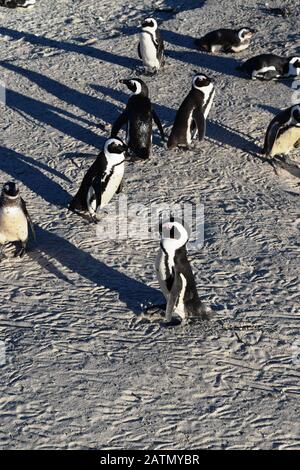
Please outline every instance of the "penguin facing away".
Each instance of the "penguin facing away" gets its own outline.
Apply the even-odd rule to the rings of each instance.
[[[254,56],[246,61],[237,68],[254,80],[258,79],[263,80],[274,80],[282,78],[290,78],[300,76],[300,57],[295,56],[289,57],[283,57],[273,54],[260,54],[262,55]]]
[[[172,324],[175,320],[174,316],[178,316],[183,320],[195,317],[202,320],[209,319],[208,311],[199,298],[193,273],[188,260],[186,247],[189,237],[188,231],[181,223],[171,218],[171,221],[163,223],[160,228],[161,236],[160,248],[155,265],[158,282],[167,302],[166,311],[166,322]]]
[[[244,27],[238,30],[226,29],[221,29],[210,32],[201,38],[194,41],[196,47],[203,51],[208,52],[214,53],[219,52],[240,52],[248,48],[250,44],[254,31],[249,28]]]
[[[126,141],[131,152],[138,158],[145,159],[149,158],[151,154],[152,142],[152,125],[153,119],[158,128],[163,141],[164,139],[164,131],[159,118],[154,109],[148,96],[149,94],[147,85],[140,79],[133,78],[135,79],[123,80],[120,81],[127,86],[131,93],[125,110],[118,118],[112,127],[111,136],[116,137],[122,126],[127,125]]]
[[[206,120],[212,105],[213,97],[214,99],[215,90],[212,79],[204,74],[197,73],[193,78],[192,89],[184,100],[177,112],[172,130],[168,140],[168,148],[174,148],[178,146],[182,146],[189,147],[192,141],[192,139],[196,137],[197,133],[200,141],[205,138],[206,128]]]
[[[264,154],[269,157],[273,157],[279,155],[286,155],[294,148],[300,148],[300,104],[297,104],[281,112],[273,118],[268,127],[266,133],[263,151]]]
[[[164,64],[164,45],[163,40],[159,31],[157,23],[154,18],[146,18],[143,22],[141,26],[141,30],[139,38],[138,51],[139,58],[143,61],[143,64],[146,72],[152,74],[157,72]]]
[[[9,8],[26,8],[34,6],[36,2],[36,0],[0,0],[0,6],[3,6]]]
[[[103,208],[110,202],[114,195],[119,193],[122,189],[122,185],[124,173],[124,164],[127,147],[120,138],[111,138],[106,141],[103,150],[89,169],[84,177],[79,189],[69,205],[69,210],[79,213],[84,213],[88,212],[93,222],[98,222],[98,211]]]
[[[20,250],[15,253],[15,256],[23,257],[26,251],[28,239],[28,226],[29,224],[35,240],[35,233],[32,221],[26,207],[24,200],[20,196],[20,192],[15,182],[9,182],[4,185],[0,198],[0,261],[3,256],[3,248],[6,243],[15,242],[20,242],[21,246]]]

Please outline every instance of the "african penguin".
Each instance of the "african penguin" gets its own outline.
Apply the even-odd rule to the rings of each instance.
[[[168,141],[168,148],[174,148],[178,146],[182,146],[189,147],[193,139],[198,134],[200,140],[204,139],[206,131],[206,120],[211,107],[215,92],[215,89],[211,78],[210,78],[204,74],[198,73],[193,77],[192,89],[182,103],[176,115],[175,121]]]
[[[3,6],[9,8],[25,8],[34,6],[36,2],[36,0],[0,0],[0,6]]]
[[[294,57],[283,57],[273,54],[263,54],[261,55],[255,56],[249,59],[239,66],[237,68],[254,80],[256,79],[265,80],[271,80],[283,78],[290,78],[300,76],[300,57],[292,56]]]
[[[291,151],[294,148],[300,147],[300,103],[282,111],[276,116],[273,119],[268,126],[265,138],[263,153],[270,158],[278,155],[285,155]]]
[[[149,158],[151,154],[152,140],[152,121],[154,121],[158,128],[162,138],[164,141],[164,131],[159,118],[154,109],[148,96],[148,88],[142,80],[134,78],[136,79],[121,80],[121,83],[125,84],[129,89],[131,94],[124,112],[119,117],[114,124],[112,128],[111,136],[115,138],[123,125],[127,124],[127,144],[132,153],[138,158],[145,159]]]
[[[69,209],[74,212],[88,212],[91,218],[94,222],[98,222],[98,216],[99,210],[106,206],[117,192],[118,194],[122,189],[122,184],[124,172],[124,164],[127,147],[119,138],[109,138],[106,142],[103,150],[89,169],[84,177],[80,187],[77,193],[69,205]]]
[[[240,52],[248,48],[250,44],[254,31],[248,28],[242,28],[238,30],[225,29],[221,29],[210,32],[201,38],[194,41],[196,47],[203,51],[215,53],[216,52]]]
[[[139,39],[138,50],[138,54],[143,63],[146,73],[156,73],[164,63],[164,44],[160,33],[158,27],[156,20],[153,18],[146,18],[143,22],[141,26],[141,30]]]
[[[4,185],[0,198],[0,255],[2,256],[4,245],[10,242],[20,242],[21,246],[20,250],[16,252],[15,256],[23,257],[26,251],[28,239],[28,224],[29,224],[35,239],[35,233],[32,221],[27,210],[25,202],[20,196],[19,190],[15,182],[9,182]]]
[[[165,222],[161,224],[160,229],[161,235],[160,248],[155,265],[158,282],[167,302],[165,315],[167,323],[173,323],[174,316],[178,316],[183,320],[193,317],[197,317],[203,320],[209,318],[208,312],[205,306],[200,300],[197,292],[196,283],[187,256],[187,251],[186,247],[189,237],[188,231],[180,222],[171,217],[171,221]]]

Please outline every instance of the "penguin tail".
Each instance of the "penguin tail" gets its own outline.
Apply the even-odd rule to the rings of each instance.
[[[205,52],[209,52],[209,47],[203,44],[203,43],[202,39],[195,39],[194,42],[194,44],[196,47],[198,49]]]

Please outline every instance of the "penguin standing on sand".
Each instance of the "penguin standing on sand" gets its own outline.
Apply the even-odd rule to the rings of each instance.
[[[263,54],[261,55],[255,56],[249,59],[239,66],[237,68],[254,80],[256,79],[265,80],[271,80],[283,78],[292,78],[300,75],[300,57],[295,56],[289,57],[283,57],[273,54]]]
[[[157,72],[164,63],[164,45],[163,40],[159,31],[157,23],[155,19],[151,18],[146,18],[141,25],[141,29],[138,47],[138,54],[140,58],[143,62],[144,66],[146,72],[152,74]]]
[[[176,115],[175,121],[168,141],[168,148],[174,148],[178,146],[182,146],[189,147],[193,139],[198,134],[200,140],[204,139],[206,131],[206,120],[210,110],[215,93],[215,89],[211,79],[204,74],[197,73],[193,78],[192,89],[181,105]]]
[[[4,185],[0,198],[0,261],[3,255],[2,253],[5,244],[12,242],[20,242],[21,246],[20,250],[16,252],[15,256],[23,257],[25,255],[28,239],[28,224],[29,224],[35,239],[35,233],[32,221],[27,210],[25,202],[20,196],[19,190],[15,182],[9,182]]]
[[[149,95],[148,88],[142,80],[138,79],[131,79],[127,80],[121,80],[129,89],[131,93],[131,97],[129,99],[125,110],[119,117],[114,124],[112,128],[111,136],[115,138],[123,125],[127,124],[127,137],[126,137],[128,146],[135,156],[142,159],[146,159],[150,157],[152,144],[152,123],[153,119],[159,130],[162,139],[164,140],[164,131],[159,118],[154,109],[148,96]]]
[[[114,195],[122,190],[122,184],[124,173],[124,164],[127,147],[119,138],[109,138],[106,142],[103,150],[97,158],[86,174],[77,193],[69,205],[69,209],[74,212],[84,213],[88,212],[94,222],[98,222],[97,212],[108,204]]]
[[[0,6],[3,6],[9,8],[25,8],[34,6],[36,2],[36,0],[0,0]]]
[[[250,44],[252,37],[254,33],[251,29],[247,28],[242,28],[238,30],[226,29],[221,29],[210,32],[201,38],[194,41],[196,47],[203,51],[212,53],[221,52],[229,53],[230,52],[240,52],[248,48]]]
[[[159,284],[167,302],[166,311],[166,322],[171,323],[175,321],[174,317],[179,316],[182,320],[186,320],[187,318],[196,317],[202,320],[208,319],[209,316],[206,308],[199,298],[194,277],[187,256],[187,251],[186,247],[189,237],[187,230],[181,223],[171,218],[171,221],[161,224],[160,229],[161,235],[160,250],[158,254],[155,267]]]
[[[278,155],[286,155],[294,148],[300,148],[300,103],[280,112],[277,116],[275,116],[268,126],[265,138],[263,153],[269,157],[274,157]]]

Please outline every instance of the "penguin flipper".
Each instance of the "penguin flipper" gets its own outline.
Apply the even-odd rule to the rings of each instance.
[[[34,240],[35,242],[36,240],[36,235],[33,222],[28,212],[25,201],[21,198],[21,203],[22,209],[26,217],[32,233]]]
[[[268,81],[273,80],[277,78],[278,78],[278,71],[274,70],[270,70],[266,72],[265,72],[262,74],[257,74],[256,76],[257,78],[261,78]]]
[[[155,123],[158,128],[159,131],[161,136],[162,140],[165,140],[165,136],[164,132],[163,127],[159,118],[157,114],[153,108],[152,110],[152,115]]]
[[[273,121],[271,121],[271,122],[267,129],[265,139],[263,151],[264,154],[269,155],[271,152],[281,126],[280,122],[277,120]]]
[[[128,120],[128,114],[126,110],[117,118],[117,119],[113,125],[111,132],[111,137],[117,137],[118,133],[122,127],[122,126],[126,124]]]
[[[123,178],[116,192],[116,194],[118,194],[122,192],[123,190],[124,182]]]
[[[141,49],[140,42],[138,45],[138,49],[137,47],[138,51],[138,55],[141,60],[142,60]]]
[[[97,175],[93,180],[91,185],[94,191],[95,198],[96,202],[96,212],[101,205],[102,184],[102,182],[101,175]]]
[[[206,132],[206,120],[204,115],[200,109],[195,109],[193,115],[194,120],[196,123],[198,131],[199,139],[200,141],[204,139]]]

